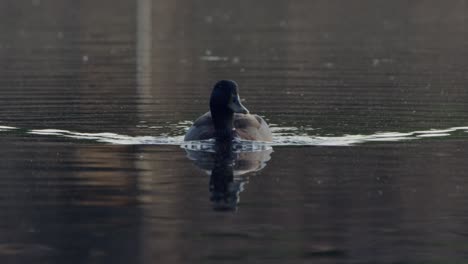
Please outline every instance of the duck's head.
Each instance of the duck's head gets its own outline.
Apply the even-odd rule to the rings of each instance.
[[[216,83],[211,94],[210,103],[210,108],[212,115],[218,113],[222,114],[225,113],[227,114],[238,113],[248,114],[249,112],[241,103],[240,98],[238,92],[238,88],[237,84],[233,81],[229,80],[222,80]]]
[[[240,99],[238,92],[238,88],[237,84],[233,81],[229,80],[221,80],[215,84],[211,95],[210,102],[210,110],[213,122],[216,132],[216,139],[222,141],[232,138],[233,122],[234,113],[248,114],[250,112],[241,104]]]

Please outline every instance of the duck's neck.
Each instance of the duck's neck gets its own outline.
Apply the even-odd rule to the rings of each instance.
[[[234,114],[231,110],[227,109],[220,110],[214,111],[212,109],[211,113],[215,129],[215,136],[217,140],[231,140],[233,137],[233,120]]]

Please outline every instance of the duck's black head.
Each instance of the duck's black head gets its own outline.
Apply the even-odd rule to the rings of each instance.
[[[238,88],[237,84],[233,81],[229,80],[221,80],[215,84],[211,95],[210,102],[210,109],[215,128],[218,135],[217,137],[224,137],[231,136],[233,124],[232,125],[234,113],[240,113],[247,114],[250,112],[241,104],[240,99],[238,92]]]

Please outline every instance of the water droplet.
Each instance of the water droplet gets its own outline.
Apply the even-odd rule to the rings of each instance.
[[[379,66],[380,62],[380,60],[376,58],[374,59],[373,59],[372,63],[373,67],[375,67]]]
[[[18,30],[20,31],[18,32],[21,38],[22,37],[26,37],[26,31],[24,29],[20,29],[22,30]]]
[[[206,23],[211,24],[213,21],[213,17],[211,16],[205,16],[204,20],[205,20]]]

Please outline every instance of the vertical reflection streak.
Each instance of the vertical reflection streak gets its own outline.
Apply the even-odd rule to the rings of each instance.
[[[136,10],[137,29],[136,42],[136,69],[137,87],[136,87],[139,100],[138,107],[139,120],[144,120],[144,114],[148,105],[141,102],[146,98],[151,98],[151,93],[152,77],[151,79],[152,67],[151,57],[152,49],[152,0],[138,0]],[[137,168],[144,170],[150,170],[151,166],[146,162],[137,162]],[[139,184],[140,190],[144,190],[146,185],[144,179],[140,179]]]
[[[152,45],[152,0],[137,0],[137,12],[136,16],[137,22],[137,34],[136,38],[137,46],[136,52],[137,68],[137,91],[142,99],[148,96],[152,96],[150,92],[152,83],[151,75],[152,67],[151,63]]]

